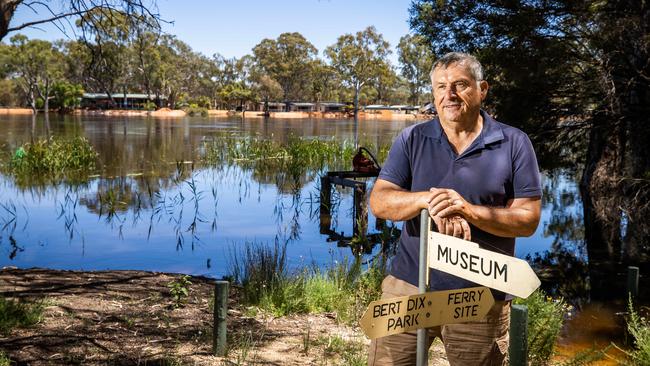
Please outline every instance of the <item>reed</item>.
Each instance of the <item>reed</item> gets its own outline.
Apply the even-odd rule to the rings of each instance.
[[[322,312],[334,312],[341,321],[352,324],[357,320],[370,302],[379,297],[381,281],[385,275],[385,261],[375,260],[365,270],[361,259],[334,261],[323,270],[316,265],[306,266],[290,272],[287,266],[286,243],[282,244],[276,241],[273,246],[247,242],[243,250],[231,252],[230,269],[229,277],[242,287],[242,299],[245,304],[255,306],[279,316],[295,313]]]

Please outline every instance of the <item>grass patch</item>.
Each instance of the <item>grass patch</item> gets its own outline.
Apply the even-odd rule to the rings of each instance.
[[[255,136],[242,138],[237,135],[224,135],[215,136],[213,141],[204,143],[202,148],[203,162],[209,165],[234,164],[255,171],[257,175],[270,177],[274,174],[280,172],[298,175],[308,172],[315,172],[327,168],[331,170],[350,170],[352,158],[356,152],[353,142],[333,139],[317,139],[293,136],[289,136],[286,142],[276,141],[259,136]],[[381,161],[385,160],[390,146],[378,147],[377,158]],[[375,151],[377,147],[368,144],[368,150]]]
[[[39,301],[34,303],[11,299],[0,296],[0,333],[7,334],[13,329],[17,327],[27,327],[36,324],[42,320],[43,316],[43,311],[45,307],[44,301]]]
[[[528,306],[528,357],[531,364],[536,365],[547,365],[554,354],[555,346],[566,316],[572,308],[561,299],[554,299],[547,297],[543,291],[537,290],[526,299],[516,299],[514,303]]]
[[[247,243],[242,250],[231,255],[229,277],[242,287],[242,300],[244,305],[256,306],[277,316],[281,316],[293,313],[305,313],[334,312],[341,321],[352,324],[360,317],[370,301],[377,299],[380,294],[380,286],[385,274],[385,260],[375,260],[365,269],[360,259],[335,261],[325,269],[321,269],[316,266],[302,268],[291,272],[287,269],[286,244],[276,242],[273,246],[253,243]]]
[[[86,182],[89,174],[94,170],[98,154],[88,140],[83,137],[77,137],[70,139],[53,137],[30,143],[25,143],[9,156],[9,163],[2,165],[3,173],[14,177],[19,186],[30,186],[63,180],[68,180],[72,182]]]
[[[367,354],[365,345],[359,341],[347,341],[339,336],[329,336],[327,337],[320,337],[315,342],[316,345],[324,346],[324,356],[327,358],[331,358],[335,357],[341,360],[340,364],[348,366],[362,366],[367,364]]]

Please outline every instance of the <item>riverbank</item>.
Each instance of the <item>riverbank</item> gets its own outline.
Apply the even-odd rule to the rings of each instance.
[[[0,115],[29,115],[33,114],[33,113],[32,109],[26,108],[0,108]]]
[[[41,322],[31,327],[14,329],[8,334],[0,337],[0,349],[13,361],[19,364],[44,365],[67,365],[72,364],[95,365],[115,364],[126,365],[145,364],[204,365],[225,364],[338,365],[363,364],[369,342],[359,330],[339,323],[335,314],[308,314],[274,317],[240,305],[238,287],[231,288],[228,304],[228,355],[224,358],[212,356],[213,279],[191,276],[188,295],[182,307],[176,307],[168,284],[178,282],[182,275],[137,271],[102,271],[92,272],[39,269],[2,269],[0,273],[0,294],[6,298],[14,298],[30,302],[43,302],[44,308]],[[431,364],[438,366],[447,365],[441,343],[436,343],[432,352],[435,356]]]
[[[184,110],[172,110],[168,108],[162,108],[156,111],[134,110],[85,110],[79,109],[74,111],[73,114],[80,115],[105,116],[132,117],[180,118],[188,115]],[[431,119],[433,115],[423,114],[409,114],[390,111],[360,111],[358,117],[361,120],[392,121],[423,121]],[[276,119],[345,119],[352,118],[349,114],[341,112],[270,112],[267,118]],[[25,108],[0,108],[0,115],[31,115],[33,110]],[[242,112],[238,112],[227,110],[207,110],[208,116],[217,117],[221,117],[242,116]],[[265,118],[264,113],[259,111],[245,111],[244,118]]]

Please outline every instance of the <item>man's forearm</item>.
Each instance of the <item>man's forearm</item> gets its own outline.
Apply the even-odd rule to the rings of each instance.
[[[473,205],[471,210],[472,214],[465,218],[472,224],[483,231],[502,237],[524,237],[532,235],[535,231],[539,222],[539,215],[532,210],[517,207],[499,208]]]
[[[428,192],[413,192],[390,189],[378,189],[376,186],[371,193],[370,200],[370,205],[373,215],[376,217],[393,221],[406,221],[418,215],[422,209],[428,208],[427,199],[431,194]]]

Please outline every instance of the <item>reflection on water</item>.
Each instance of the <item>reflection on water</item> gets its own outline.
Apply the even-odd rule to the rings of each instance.
[[[226,273],[225,250],[248,241],[272,242],[278,239],[291,241],[287,253],[296,264],[315,258],[324,262],[334,255],[346,255],[350,252],[328,243],[328,239],[342,245],[355,241],[367,248],[381,242],[385,251],[400,226],[388,223],[387,229],[369,216],[368,226],[373,236],[353,238],[353,210],[352,189],[340,187],[332,190],[331,232],[322,234],[319,225],[319,176],[329,170],[349,170],[352,162],[336,162],[334,166],[303,166],[298,159],[288,166],[275,164],[271,159],[259,159],[254,162],[233,161],[203,164],[209,145],[221,146],[225,138],[257,138],[286,143],[293,135],[349,142],[355,139],[355,124],[348,120],[288,120],[193,118],[163,120],[142,118],[119,118],[67,116],[52,116],[47,124],[40,115],[34,123],[30,117],[3,117],[0,135],[0,153],[9,156],[23,143],[49,135],[64,137],[85,136],[99,153],[96,172],[74,185],[64,183],[31,185],[29,181],[18,184],[7,176],[0,177],[0,245],[4,253],[0,258],[0,265],[78,269],[126,268],[171,271],[220,276]],[[589,297],[586,249],[583,244],[582,211],[575,180],[570,173],[551,171],[545,174],[542,223],[533,237],[518,239],[517,256],[528,257],[538,269],[546,290],[555,295],[564,296],[579,304]],[[361,145],[387,148],[396,134],[410,123],[401,121],[386,122],[359,121],[358,135]]]

